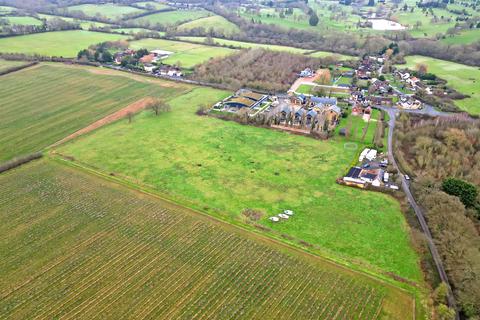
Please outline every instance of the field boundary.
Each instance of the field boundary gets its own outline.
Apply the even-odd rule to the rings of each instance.
[[[150,188],[122,178],[115,175],[106,173],[95,167],[89,166],[62,154],[53,151],[46,157],[64,165],[73,167],[116,184],[155,198],[160,200],[170,207],[186,211],[191,215],[200,216],[208,220],[239,232],[246,232],[256,237],[262,241],[272,243],[285,249],[294,250],[297,254],[306,256],[312,259],[317,259],[317,263],[326,263],[342,269],[346,271],[358,274],[400,290],[405,293],[414,294],[423,288],[420,286],[415,286],[378,273],[367,271],[360,266],[355,264],[342,263],[329,256],[312,253],[306,249],[300,247],[280,240],[274,237],[271,237],[254,229],[247,228],[243,225],[232,223],[216,217],[197,209],[185,205],[157,191]]]
[[[38,64],[37,60],[33,62],[27,63],[19,66],[13,67],[8,68],[2,71],[0,71],[0,76],[2,76],[28,68],[32,67]]]
[[[135,114],[145,109],[145,107],[154,99],[151,97],[147,97],[139,100],[115,112],[110,114],[75,132],[47,147],[46,149],[54,147],[69,141],[79,136],[86,134],[99,128],[128,116],[129,113]]]

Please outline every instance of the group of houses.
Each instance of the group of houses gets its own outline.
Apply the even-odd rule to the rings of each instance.
[[[167,58],[171,56],[174,52],[159,49],[155,49],[148,52],[142,56],[138,58],[138,67],[142,68],[146,73],[157,75],[173,77],[182,77],[183,73],[181,72],[180,68],[162,63],[162,60]],[[138,51],[131,49],[127,49],[123,51],[114,54],[114,63],[118,65],[122,64],[122,61],[128,57],[134,57],[138,56]]]
[[[293,131],[306,134],[310,133],[314,130],[328,132],[333,131],[340,121],[342,110],[337,104],[337,98],[320,97],[308,95],[290,93],[288,97],[279,97],[255,92],[245,89],[241,89],[234,94],[219,102],[214,105],[211,110],[215,112],[223,112],[232,114],[242,114],[249,118],[261,117],[265,121],[261,123],[279,129]]]
[[[343,184],[356,187],[363,188],[370,186],[378,188],[382,187],[398,190],[398,186],[391,183],[391,177],[387,170],[388,161],[384,154],[379,154],[377,150],[368,148],[365,148],[359,156],[358,165],[351,167],[345,176],[340,180]]]
[[[375,77],[378,71],[383,64],[384,62],[384,58],[382,57],[371,56],[367,56],[360,61],[359,65],[355,71],[356,75],[358,79],[367,80],[369,80]]]
[[[400,81],[404,82],[409,89],[414,92],[421,90],[425,91],[429,95],[433,94],[432,89],[427,85],[420,79],[418,77],[414,76],[407,70],[397,70],[394,72],[394,76],[398,78]]]

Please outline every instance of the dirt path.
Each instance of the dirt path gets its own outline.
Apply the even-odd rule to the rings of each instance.
[[[151,97],[147,97],[139,100],[131,104],[126,107],[115,112],[75,132],[51,145],[49,148],[55,147],[73,139],[79,136],[90,132],[110,123],[111,123],[127,116],[128,113],[136,113],[142,110],[146,107],[148,103],[154,99]]]

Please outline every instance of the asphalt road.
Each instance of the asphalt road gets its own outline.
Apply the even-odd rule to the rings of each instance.
[[[417,203],[411,192],[409,184],[404,175],[400,170],[394,156],[393,149],[393,136],[395,125],[395,120],[400,111],[396,109],[388,108],[380,108],[387,112],[390,118],[389,122],[388,141],[388,154],[389,160],[398,171],[401,178],[401,182],[402,188],[410,204],[413,209],[420,224],[427,241],[428,246],[437,269],[440,279],[448,285],[449,291],[447,298],[449,306],[456,311],[456,319],[458,320],[459,316],[455,301],[447,275],[443,266],[443,263],[438,252],[422,210]],[[429,110],[424,110],[422,113],[436,116],[443,115],[448,116],[432,108]],[[414,113],[419,113],[421,112],[411,112]]]

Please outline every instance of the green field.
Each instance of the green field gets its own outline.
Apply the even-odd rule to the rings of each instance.
[[[476,115],[480,114],[480,105],[478,101],[480,100],[480,68],[460,64],[448,61],[442,60],[421,56],[406,56],[407,66],[408,67],[414,70],[417,63],[425,63],[428,67],[428,72],[433,73],[439,77],[448,81],[447,85],[462,93],[470,96],[470,98],[459,100],[455,100],[455,104],[461,109]]]
[[[39,17],[43,19],[52,20],[50,19],[58,18],[68,22],[72,22],[79,23],[81,27],[83,30],[87,30],[91,27],[107,27],[111,26],[110,24],[93,21],[76,19],[68,17],[51,15],[45,14],[38,14]]]
[[[32,68],[2,76],[0,90],[0,110],[2,114],[0,121],[0,163],[13,157],[38,151],[68,135],[109,114],[147,96],[155,96],[168,97],[183,91],[181,84],[176,88],[169,88],[161,86],[162,82],[158,84],[152,84],[133,80],[126,77],[94,74],[96,68],[84,69],[64,66],[60,64],[32,67]]]
[[[153,32],[157,33],[162,36],[166,35],[165,34],[165,32],[161,32],[153,30],[151,30],[143,28],[119,28],[117,29],[113,29],[111,30],[112,32],[128,34],[135,34],[141,32]]]
[[[172,64],[176,64],[180,63],[180,66],[186,68],[191,68],[196,65],[205,62],[211,58],[227,56],[236,52],[234,49],[213,47],[200,44],[194,44],[185,42],[160,39],[143,39],[130,42],[130,47],[134,49],[146,48],[150,50],[158,49],[176,52],[166,59],[162,60],[163,63]]]
[[[455,19],[453,19],[457,16],[453,14],[444,9],[432,9],[439,19],[442,15],[446,19],[449,17],[453,18],[450,22],[440,19],[436,22],[432,21],[433,17],[430,15],[426,16],[419,8],[415,8],[414,12],[400,12],[396,13],[393,17],[396,21],[408,28],[410,34],[415,37],[427,37],[432,38],[439,34],[444,33],[450,28],[455,27]],[[417,27],[416,25],[417,21],[421,22],[421,25]]]
[[[357,57],[336,53],[329,52],[323,51],[317,51],[310,54],[308,56],[322,58],[329,57],[333,57],[337,59],[338,60],[346,60],[357,59]]]
[[[260,44],[230,40],[223,39],[219,38],[213,38],[214,42],[221,45],[234,47],[237,48],[260,48],[278,51],[284,51],[294,53],[302,54],[310,51],[310,50],[291,47],[275,45]],[[205,43],[206,37],[179,37],[179,39],[192,42]]]
[[[40,26],[44,23],[42,21],[30,16],[7,16],[5,17],[0,17],[0,19],[3,19],[7,21],[9,25],[31,25]]]
[[[189,93],[169,101],[173,111],[155,118],[152,112],[145,112],[136,116],[133,125],[123,121],[110,125],[70,143],[58,148],[58,152],[71,156],[81,162],[136,183],[140,183],[181,203],[234,223],[243,224],[244,219],[241,213],[246,208],[261,210],[264,214],[259,223],[273,230],[271,236],[288,235],[292,244],[302,240],[315,246],[310,249],[335,259],[362,266],[373,272],[389,271],[415,281],[421,281],[421,274],[415,252],[410,245],[409,230],[397,201],[384,194],[363,191],[338,185],[334,180],[343,175],[363,145],[371,145],[369,140],[359,143],[338,137],[326,142],[262,128],[241,125],[208,117],[200,117],[194,114],[200,104],[211,104],[226,97],[228,93],[206,88],[198,88]],[[267,218],[285,209],[293,209],[296,213],[292,219],[275,224]],[[344,146],[347,142],[356,143],[357,150]]]
[[[17,10],[16,8],[7,6],[0,6],[0,14],[6,14],[11,13]]]
[[[109,3],[105,4],[84,4],[67,7],[69,11],[81,11],[88,16],[96,16],[100,15],[109,19],[114,19],[112,20],[118,19],[125,15],[134,13],[139,14],[146,11],[144,10],[128,6],[114,5],[116,4]]]
[[[480,28],[475,28],[477,29],[471,29],[463,31],[461,31],[457,34],[453,36],[446,36],[446,38],[441,40],[440,41],[444,43],[452,45],[457,44],[470,44],[476,42],[480,40]]]
[[[75,30],[71,31],[62,31],[42,33],[11,37],[4,38],[0,38],[0,52],[9,53],[15,53],[36,54],[48,56],[76,57],[78,52],[94,44],[106,41],[114,41],[123,39],[127,39],[127,36],[116,34],[93,32],[81,30]]]
[[[203,10],[175,10],[177,11],[172,11],[156,13],[138,18],[130,21],[145,24],[149,24],[150,26],[161,25],[175,25],[205,17],[211,14],[207,11]]]
[[[0,71],[5,71],[3,70],[8,69],[14,67],[20,66],[26,64],[26,62],[24,61],[16,61],[6,60],[0,59]]]
[[[0,319],[94,319],[98,318],[161,319],[314,319],[386,319],[395,320],[414,319],[412,294],[359,273],[354,272],[229,225],[218,222],[184,208],[176,206],[51,160],[40,160],[0,175],[0,230],[2,237],[0,244]]]
[[[135,2],[134,4],[139,7],[147,9],[149,8],[153,8],[155,10],[160,10],[169,8],[169,6],[165,4],[153,1],[143,1],[141,2]]]
[[[358,16],[352,15],[349,7],[339,5],[329,1],[310,2],[309,5],[316,11],[319,18],[319,24],[316,26],[310,26],[308,16],[305,12],[298,8],[294,8],[293,14],[280,17],[280,12],[272,8],[263,8],[256,12],[249,12],[243,8],[238,11],[241,16],[249,20],[253,19],[258,22],[259,21],[264,24],[272,24],[287,29],[296,29],[308,31],[323,32],[329,32],[330,30],[343,31],[368,32],[372,29],[358,29],[354,27],[359,19]],[[331,5],[335,6],[330,9]]]
[[[186,23],[179,26],[177,29],[181,31],[187,31],[196,28],[202,28],[207,31],[213,30],[217,33],[222,33],[225,35],[231,35],[239,32],[240,31],[239,27],[222,17],[217,15],[213,16],[202,18],[192,21]]]

